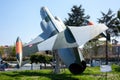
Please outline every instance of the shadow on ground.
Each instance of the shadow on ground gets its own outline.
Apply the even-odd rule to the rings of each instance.
[[[14,71],[12,74],[8,73],[3,73],[1,74],[11,77],[15,77],[13,78],[18,77],[16,78],[25,76],[30,77],[37,77],[35,76],[41,77],[45,77],[50,79],[51,80],[80,80],[71,76],[73,75],[71,74],[64,74],[66,73],[59,74],[55,74],[52,72],[51,71],[47,73],[45,73],[41,71]]]

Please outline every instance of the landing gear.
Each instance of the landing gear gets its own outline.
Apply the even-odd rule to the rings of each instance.
[[[74,63],[69,66],[69,71],[70,69],[71,73],[76,74],[81,74],[86,68],[86,63],[87,62],[83,61],[82,60],[81,65],[76,63]]]

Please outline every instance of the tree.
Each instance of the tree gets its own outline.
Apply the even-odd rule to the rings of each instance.
[[[8,52],[9,57],[16,57],[15,45],[13,46],[9,46],[6,48],[7,54]]]
[[[102,17],[100,18],[98,18],[98,22],[101,23],[103,23],[110,29],[106,30],[106,37],[105,35],[106,39],[106,64],[108,64],[108,41],[110,41],[110,37],[113,36],[118,36],[120,24],[119,14],[119,10],[118,12],[118,16],[116,17],[115,18],[115,13],[114,15],[112,11],[110,8],[106,14],[102,12],[100,13],[102,13]]]
[[[65,17],[65,22],[64,20],[65,25],[72,26],[83,26],[87,24],[88,23],[88,19],[91,17],[88,15],[85,16],[85,15],[84,11],[86,10],[82,9],[82,5],[78,6],[74,5],[71,9],[71,13],[68,13],[69,18],[67,20]]]
[[[12,45],[12,49],[11,56],[15,57],[16,55],[15,44],[13,47]]]
[[[50,63],[52,60],[52,56],[51,55],[41,54],[33,54],[35,55],[31,55],[30,59],[31,63],[44,63],[46,69],[46,63]]]
[[[117,15],[117,16],[120,20],[120,10],[119,8]]]
[[[98,58],[99,54],[98,56],[98,51],[101,45],[102,44],[104,43],[98,40],[99,36],[98,36],[93,39],[89,41],[85,44],[84,43],[83,52],[85,56],[86,54],[86,58],[90,61],[90,65],[93,66],[92,63],[93,65],[93,58],[96,58],[94,59]]]
[[[4,47],[2,46],[0,46],[0,58],[4,53]]]
[[[38,56],[39,63],[44,63],[46,69],[46,64],[51,62],[52,60],[52,56],[48,55],[43,54],[45,55],[42,54]]]
[[[114,15],[111,9],[110,8],[106,14],[103,12],[101,12],[102,16],[101,18],[98,18],[98,23],[103,23],[109,28],[108,33],[109,33],[113,36],[118,36],[118,34],[120,26],[120,20],[117,15],[115,18],[115,13]],[[118,12],[119,14],[119,11]]]
[[[117,13],[117,19],[118,17],[117,21],[118,20],[116,24],[120,32],[120,8]]]
[[[31,55],[30,58],[31,63],[38,63],[38,57],[35,53],[34,55]]]

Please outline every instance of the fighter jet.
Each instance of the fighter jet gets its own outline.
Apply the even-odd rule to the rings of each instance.
[[[31,41],[23,47],[23,56],[25,55],[31,55],[29,54],[34,53],[40,51],[45,51],[49,50],[51,51],[56,50],[60,58],[68,68],[69,69],[71,73],[75,74],[79,74],[83,72],[86,68],[86,63],[82,54],[80,50],[79,51],[79,46],[83,45],[87,42],[95,37],[107,29],[107,27],[103,24],[92,25],[75,27],[76,26],[67,26],[63,23],[61,19],[57,17],[54,17],[50,12],[47,7],[42,7],[40,11],[41,16],[42,20],[40,24],[43,32],[39,35],[33,40]],[[19,61],[19,60],[23,60],[22,59],[18,57],[22,57],[22,56],[17,56],[18,60],[19,64],[21,66],[22,61]],[[17,43],[16,41],[16,45],[17,47]],[[18,53],[16,54],[18,55]]]

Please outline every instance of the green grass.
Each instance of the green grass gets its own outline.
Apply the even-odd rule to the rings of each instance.
[[[68,69],[67,69],[59,74],[54,74],[52,71],[52,70],[45,69],[41,70],[33,70],[17,71],[6,71],[0,72],[0,80],[106,80],[106,76],[105,76],[106,74],[105,73],[101,73],[100,71],[100,67],[87,67],[85,71],[83,71],[85,72],[79,75],[74,75],[70,73]],[[112,72],[108,72],[107,75],[107,80],[120,80],[120,66],[113,65],[112,68]]]

